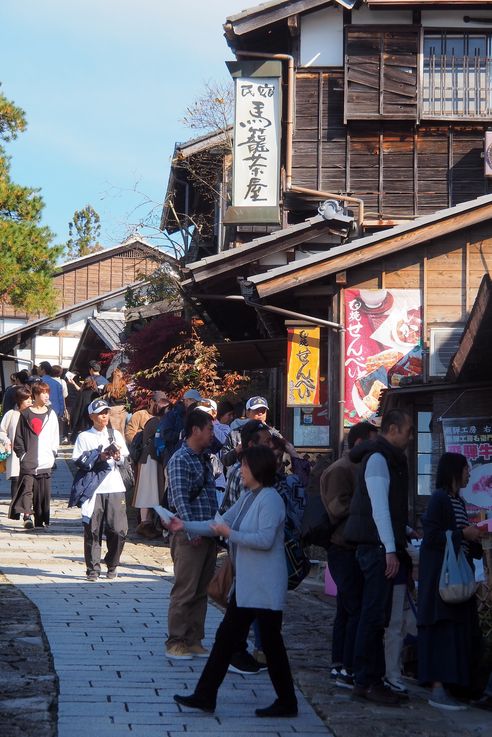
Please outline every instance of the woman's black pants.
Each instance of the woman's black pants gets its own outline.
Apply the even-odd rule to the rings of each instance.
[[[280,703],[287,708],[296,708],[297,702],[290,667],[281,632],[282,620],[282,612],[267,609],[238,607],[234,593],[226,609],[224,618],[217,631],[213,648],[195,689],[195,695],[205,702],[215,707],[218,690],[227,672],[232,655],[240,649],[241,644],[247,637],[252,622],[257,618],[262,643],[270,678]]]

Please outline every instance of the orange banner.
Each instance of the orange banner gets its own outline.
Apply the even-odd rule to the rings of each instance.
[[[314,327],[288,328],[287,357],[287,406],[291,407],[320,406],[319,388],[320,380],[320,328]]]

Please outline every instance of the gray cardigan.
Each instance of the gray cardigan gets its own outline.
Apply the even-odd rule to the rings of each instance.
[[[284,544],[285,503],[273,487],[264,487],[257,495],[241,522],[238,530],[232,530],[229,540],[237,546],[236,557],[236,599],[238,607],[251,608],[261,608],[273,610],[284,610],[287,591],[287,568]],[[244,503],[253,492],[246,490],[222,517],[231,528]],[[211,526],[215,520],[210,520],[203,522],[185,522],[186,532],[206,536],[214,536]]]

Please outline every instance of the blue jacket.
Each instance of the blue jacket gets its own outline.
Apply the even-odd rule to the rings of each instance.
[[[63,395],[62,385],[54,378],[48,375],[43,375],[42,380],[50,387],[50,402],[54,411],[58,417],[63,417],[65,407]]]

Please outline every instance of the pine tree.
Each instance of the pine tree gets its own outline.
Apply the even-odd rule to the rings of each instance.
[[[49,228],[40,224],[44,205],[38,189],[21,186],[12,182],[10,175],[10,160],[2,144],[14,140],[18,134],[26,129],[26,120],[24,112],[0,92],[0,301],[7,302],[31,315],[36,313],[51,314],[56,311],[56,293],[53,282],[57,259],[63,251],[63,247],[51,246],[53,235]]]
[[[89,203],[81,210],[74,211],[73,221],[69,223],[69,238],[66,245],[68,259],[76,258],[100,251],[102,248],[98,241],[101,228],[99,215]]]

